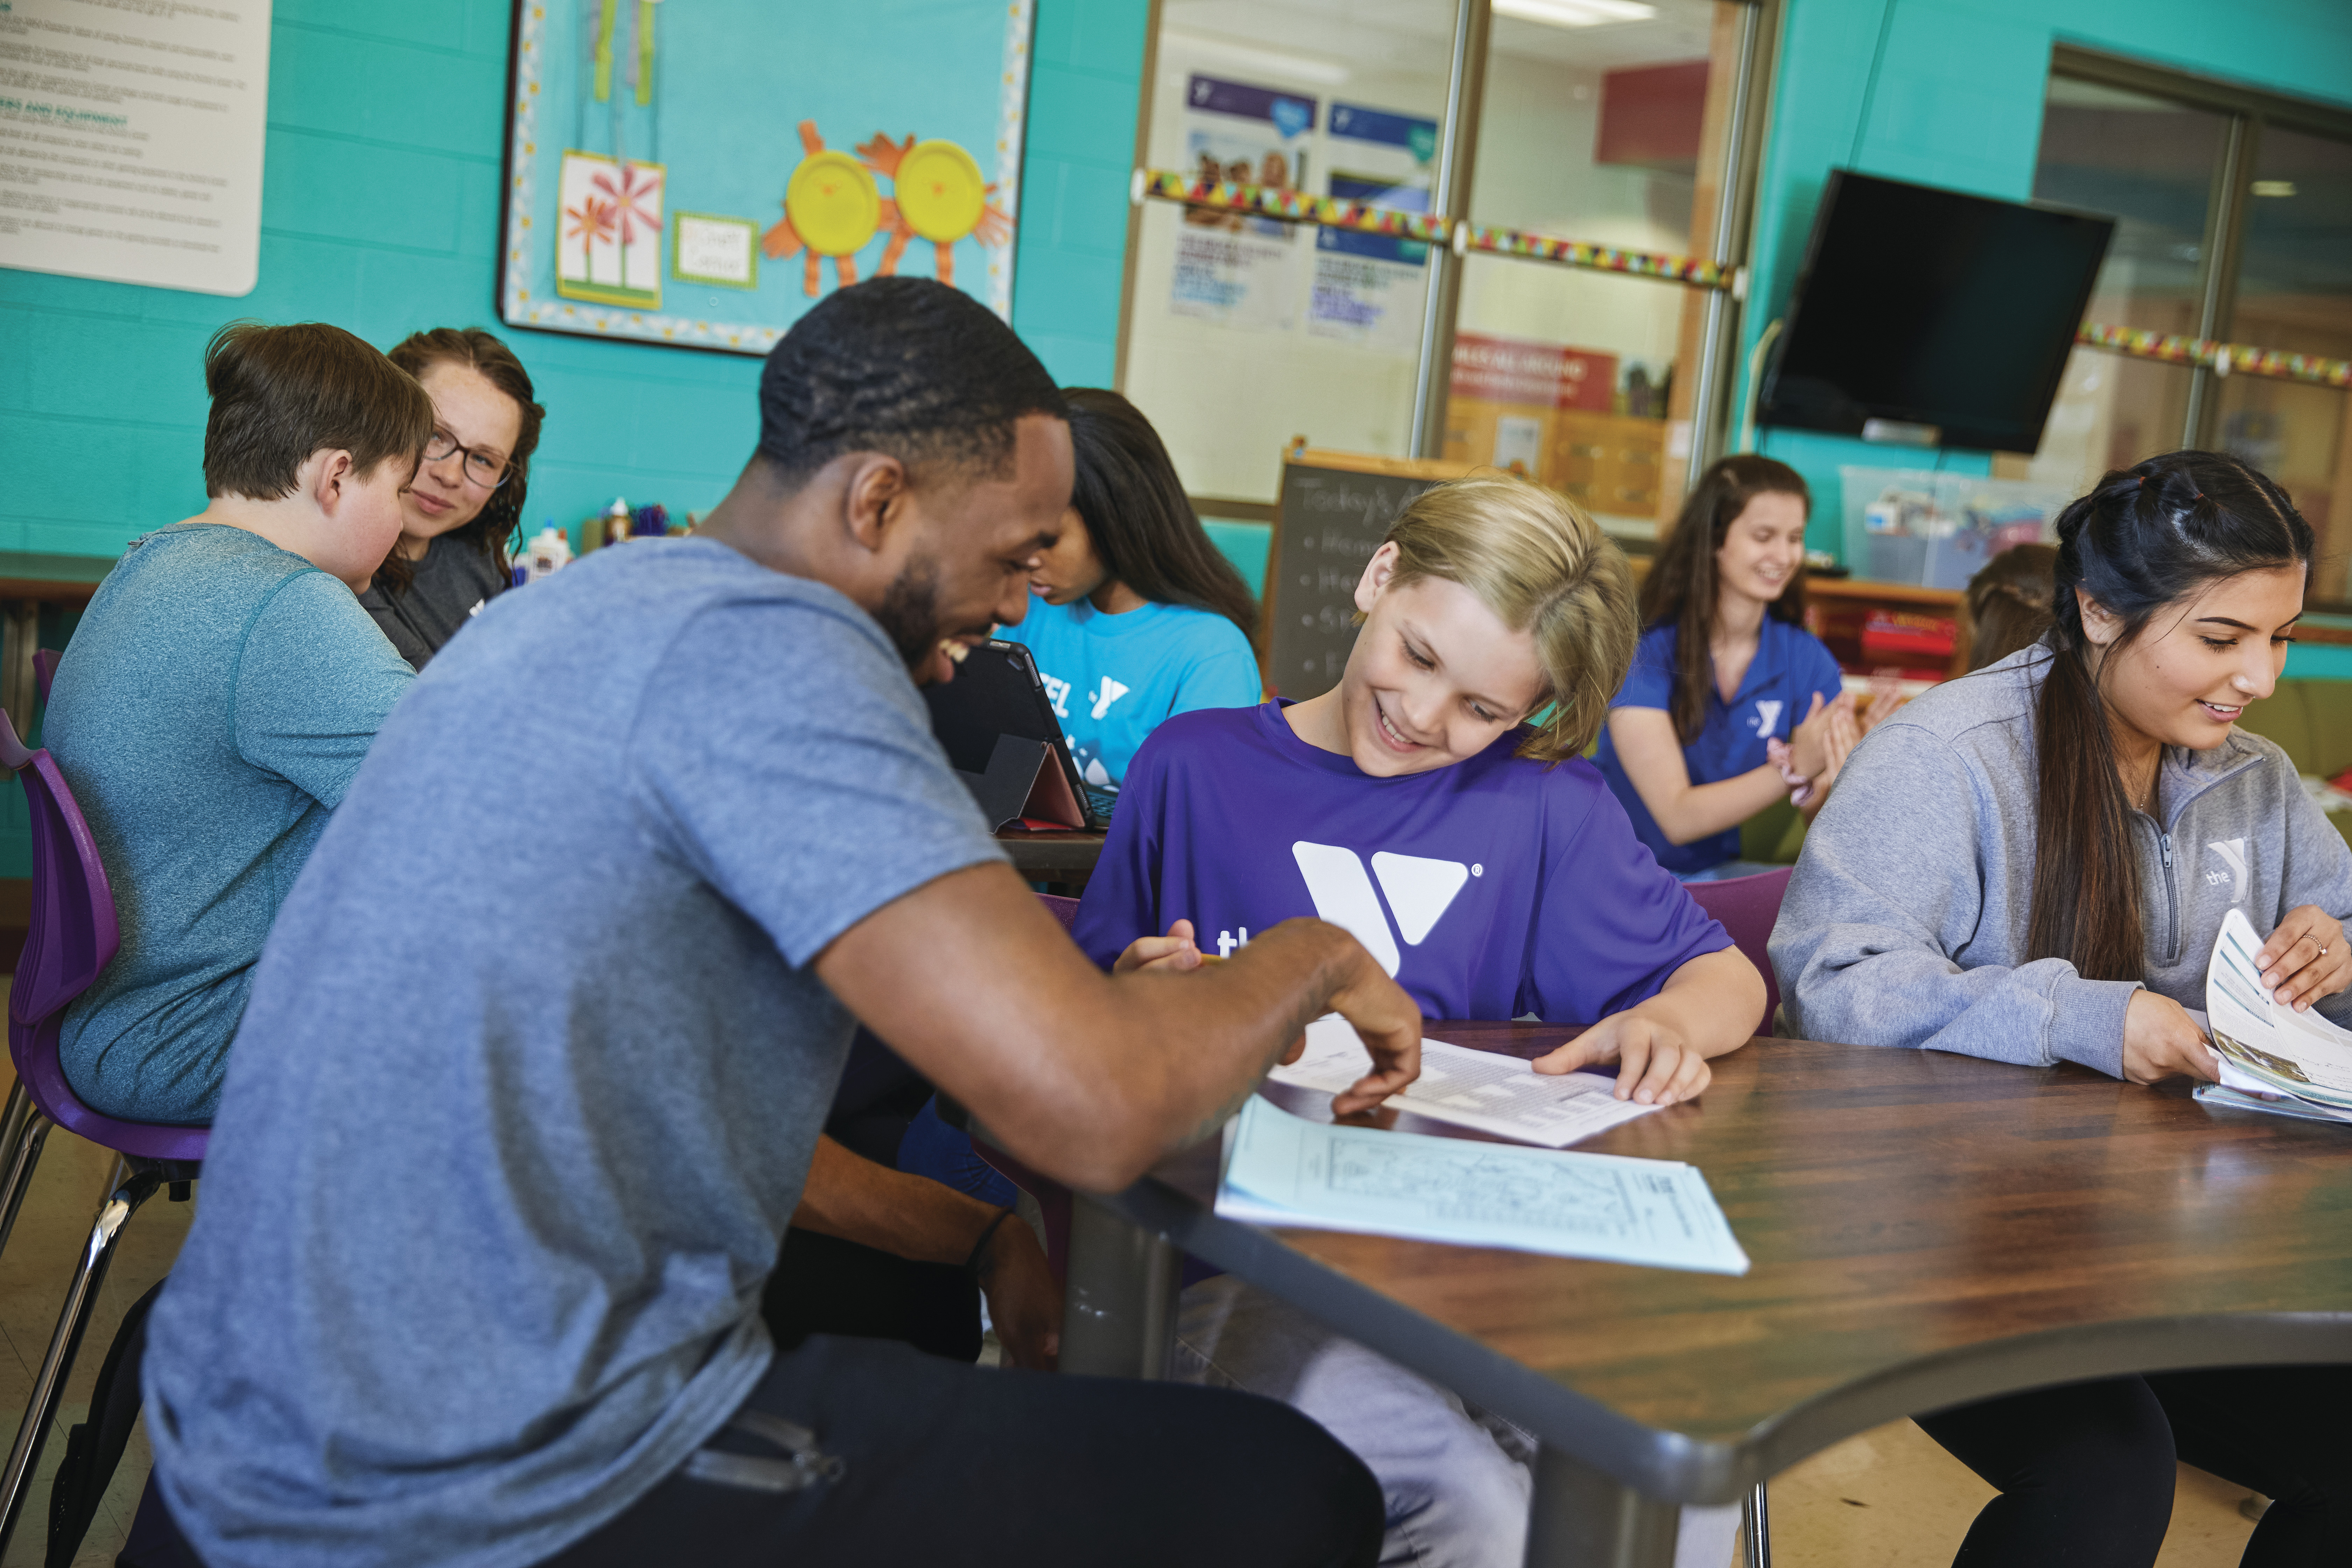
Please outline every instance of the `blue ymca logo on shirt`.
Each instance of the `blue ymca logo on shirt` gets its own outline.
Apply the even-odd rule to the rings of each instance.
[[[1768,617],[1759,629],[1758,648],[1729,702],[1711,691],[1701,733],[1682,749],[1690,783],[1695,785],[1720,782],[1765,765],[1767,741],[1789,738],[1818,692],[1826,703],[1842,690],[1842,673],[1827,647],[1800,626]],[[1660,866],[1679,875],[1704,869],[1738,855],[1738,828],[1681,846],[1667,841],[1622,770],[1611,736],[1604,730],[1595,762],[1644,844],[1649,847]],[[1643,634],[1631,671],[1611,707],[1671,710],[1676,659],[1676,628],[1659,625]]]

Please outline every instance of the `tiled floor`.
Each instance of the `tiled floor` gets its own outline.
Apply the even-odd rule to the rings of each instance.
[[[13,1440],[63,1302],[64,1295],[110,1173],[113,1156],[61,1131],[53,1131],[0,1265],[0,1430]],[[20,1521],[0,1568],[34,1568],[45,1560],[50,1476],[65,1449],[65,1431],[83,1418],[92,1384],[124,1310],[167,1272],[187,1228],[194,1205],[172,1203],[160,1193],[126,1226]],[[134,1436],[94,1524],[74,1561],[77,1568],[98,1568],[113,1563],[150,1468],[143,1429]],[[9,1080],[0,1064],[0,1095]]]
[[[1780,1568],[1944,1568],[1989,1489],[1906,1421],[1878,1429],[1823,1452],[1772,1482],[1773,1556]],[[53,1133],[0,1268],[0,1429],[12,1436],[59,1310],[66,1285],[110,1169],[110,1156],[59,1131]],[[184,1234],[194,1205],[171,1203],[159,1194],[128,1226],[20,1527],[0,1568],[31,1568],[44,1560],[49,1476],[64,1448],[64,1430],[82,1418],[91,1384],[124,1309],[166,1272]],[[2237,1511],[2242,1491],[2184,1467],[2161,1568],[2228,1568],[2236,1563],[2252,1524]],[[113,1562],[147,1474],[149,1460],[143,1432],[135,1436],[94,1526],[75,1561],[77,1568],[100,1568]]]

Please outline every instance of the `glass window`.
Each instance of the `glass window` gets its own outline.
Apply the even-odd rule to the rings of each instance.
[[[1269,503],[1279,484],[1282,447],[1296,434],[1320,447],[1398,457],[1407,453],[1429,261],[1423,244],[1190,209],[1155,200],[1143,208],[1128,315],[1124,390],[1157,426],[1192,494]],[[1145,157],[1150,167],[1374,200],[1384,205],[1428,210],[1455,16],[1450,0],[1164,0]]]
[[[1714,256],[1714,218],[1726,161],[1742,6],[1716,0],[1496,0],[1470,203],[1471,221],[1635,250]],[[1680,508],[1682,465],[1689,446],[1688,382],[1703,318],[1705,293],[1679,284],[1472,252],[1465,259],[1456,317],[1445,454],[1460,459],[1512,466],[1570,493],[1621,536],[1649,537]]]
[[[2184,78],[2172,80],[2063,51],[2049,85],[2033,195],[2036,199],[2114,215],[2118,226],[2086,313],[2093,322],[2222,340],[2255,349],[2352,360],[2352,120],[2330,136],[2322,112]],[[2081,347],[2072,354],[2037,455],[1997,455],[1993,471],[2082,489],[2105,471],[2182,446],[2219,447],[2278,479],[2321,536],[2312,597],[2332,601],[2352,596],[2345,571],[2352,548],[2352,395],[2326,386],[2239,372],[2227,374]],[[2214,195],[2224,190],[2233,200],[2218,211]]]
[[[2258,347],[2352,359],[2352,145],[2271,124],[2261,129],[2249,189],[2229,339]],[[2326,386],[2236,374],[2219,387],[2217,444],[2276,478],[2321,536],[2321,561],[2312,596],[2333,600],[2347,596],[2344,558],[2352,538],[2352,444],[2347,437],[2352,395]]]
[[[2228,151],[2230,116],[2104,85],[2053,75],[2050,81],[2032,195],[2036,200],[2114,216],[2117,224],[2085,314],[2094,322],[2190,335],[2199,332],[2207,265],[2206,237],[2210,196]],[[2185,367],[2080,347],[2073,351],[2038,451],[2029,462],[2003,461],[1995,471],[2082,490],[2108,470],[2184,444],[2193,373]]]

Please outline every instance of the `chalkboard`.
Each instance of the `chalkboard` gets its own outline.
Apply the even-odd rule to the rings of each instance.
[[[1262,611],[1268,687],[1280,697],[1301,700],[1320,694],[1338,682],[1356,637],[1354,588],[1395,518],[1410,501],[1434,484],[1472,472],[1474,465],[1433,460],[1392,459],[1296,447],[1286,454]]]

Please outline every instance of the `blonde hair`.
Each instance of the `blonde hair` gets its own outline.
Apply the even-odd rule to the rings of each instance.
[[[1408,504],[1386,535],[1400,552],[1392,585],[1433,578],[1454,582],[1470,590],[1508,629],[1531,634],[1551,700],[1517,754],[1554,763],[1582,752],[1593,742],[1633,658],[1640,630],[1632,574],[1621,551],[1583,511],[1559,493],[1520,479],[1473,477],[1433,487]]]

